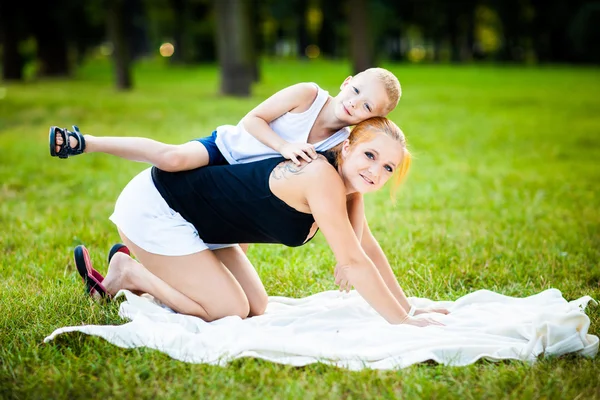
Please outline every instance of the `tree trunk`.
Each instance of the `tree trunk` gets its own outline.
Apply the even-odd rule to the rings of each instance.
[[[250,13],[248,7],[250,3],[246,0],[217,0],[215,4],[217,32],[217,47],[221,78],[221,91],[222,95],[243,96],[249,96],[251,87],[253,72],[253,56],[251,52],[255,51],[252,45],[250,26]]]
[[[113,57],[116,82],[116,86],[118,90],[127,90],[132,88],[131,67],[131,58],[127,33],[127,24],[129,21],[125,12],[125,0],[110,0],[108,5],[107,14],[107,21],[108,35],[113,47]]]
[[[139,58],[148,56],[150,52],[150,48],[148,36],[148,20],[145,14],[144,1],[142,0],[126,0],[123,13],[124,17],[124,27],[125,37],[128,42],[129,48],[129,58],[131,63],[132,63]]]
[[[451,61],[455,63],[460,61],[460,49],[461,45],[460,40],[460,34],[459,19],[460,15],[456,11],[454,7],[449,7],[448,12],[448,31],[449,41],[451,49]]]
[[[465,26],[465,34],[463,42],[461,49],[461,60],[464,62],[473,61],[474,40],[475,42],[474,31],[475,28],[474,23],[474,16],[472,10],[466,13],[464,22]]]
[[[37,57],[40,64],[39,75],[43,77],[65,77],[69,75],[68,49],[67,40],[63,32],[58,29],[47,29],[43,31],[38,31],[36,35],[37,47]],[[42,25],[45,27],[48,25]]]
[[[249,44],[252,50],[250,54],[251,62],[251,74],[253,82],[259,82],[261,78],[259,62],[259,55],[262,47],[260,31],[260,13],[259,9],[260,5],[260,0],[251,0],[249,14],[250,14],[249,23]]]
[[[298,58],[303,59],[307,58],[306,53],[306,49],[310,43],[309,42],[307,20],[308,0],[297,0],[297,18],[298,23],[297,30],[297,50]]]
[[[340,49],[338,48],[339,42],[338,34],[336,30],[340,20],[343,19],[342,5],[340,0],[322,0],[320,4],[323,17],[321,28],[318,34],[318,44],[322,56],[329,57],[340,57]]]
[[[356,74],[369,68],[374,66],[374,62],[371,33],[369,27],[369,17],[367,0],[348,0],[349,10],[348,21],[350,28],[350,50],[352,62],[353,73]]]
[[[70,69],[68,57],[68,42],[66,29],[70,29],[64,23],[59,13],[52,9],[49,3],[42,3],[35,12],[30,14],[33,34],[35,38],[37,46],[37,59],[39,63],[38,75],[42,77],[65,77],[69,75]]]
[[[186,57],[185,50],[186,52],[185,40],[187,20],[186,7],[185,0],[170,0],[171,9],[173,9],[175,22],[173,33],[173,43],[175,50],[173,55],[170,60],[172,63],[179,64],[186,64]]]
[[[18,49],[20,36],[17,24],[19,13],[17,7],[14,2],[5,1],[0,3],[0,41],[3,50],[2,65],[2,79],[6,81],[10,80],[19,81],[23,80],[23,72],[24,60]]]

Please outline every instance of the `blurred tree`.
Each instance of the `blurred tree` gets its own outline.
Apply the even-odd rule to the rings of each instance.
[[[573,60],[583,62],[600,63],[600,51],[597,49],[600,42],[600,1],[583,4],[576,12],[568,27],[568,37],[572,48]]]
[[[128,29],[131,16],[127,14],[129,10],[126,6],[126,0],[107,0],[107,26],[108,36],[113,48],[112,53],[114,65],[115,77],[116,86],[118,90],[128,90],[132,88],[133,84],[131,76],[131,58],[129,38],[128,33],[132,30]]]
[[[170,60],[175,63],[188,63],[190,51],[188,49],[188,16],[190,12],[189,7],[189,2],[186,0],[169,0],[174,15],[173,36],[173,44],[176,50]]]
[[[7,81],[12,80],[18,81],[23,80],[23,72],[24,60],[19,51],[19,43],[23,34],[20,22],[23,16],[22,3],[9,1],[0,1],[0,42],[2,46],[2,79]]]
[[[259,82],[261,77],[259,63],[259,58],[262,46],[260,31],[261,19],[261,14],[260,10],[261,6],[261,0],[247,0],[251,2],[249,9],[250,16],[249,17],[249,44],[251,48],[251,52],[250,56],[251,60],[251,76],[253,82]]]
[[[145,11],[145,6],[143,0],[125,0],[125,14],[129,21],[127,21],[125,26],[126,32],[126,37],[128,38],[130,49],[130,56],[132,61],[148,56],[151,53],[148,35],[148,18]]]
[[[456,2],[445,2],[445,14],[448,21],[448,31],[449,41],[451,48],[451,60],[454,62],[464,62],[472,59],[474,46],[474,10],[478,0],[463,0]]]
[[[221,93],[225,95],[242,96],[249,96],[253,77],[253,63],[255,59],[252,53],[255,51],[252,39],[250,11],[248,7],[252,4],[246,0],[216,0],[215,5],[217,27],[217,45],[221,76]]]
[[[321,0],[320,3],[321,10],[323,17],[320,31],[317,36],[317,43],[323,56],[336,57],[340,56],[338,26],[344,22],[344,17],[340,0]]]
[[[472,59],[474,46],[474,10],[480,0],[463,0],[457,1],[429,0],[425,3],[420,0],[407,0],[402,2],[388,1],[388,4],[393,4],[403,22],[404,28],[402,32],[404,36],[403,41],[408,43],[408,47],[412,45],[409,35],[419,31],[422,36],[421,45],[424,49],[405,48],[409,59],[416,60],[427,58],[435,61],[448,60],[455,62],[464,62]]]
[[[216,44],[215,36],[216,32],[214,10],[214,0],[144,0],[145,10],[147,15],[145,19],[148,26],[148,42],[152,49],[157,49],[166,42],[173,44],[175,53],[169,57],[169,61],[174,64],[192,65],[201,62],[211,62],[216,61]]]
[[[532,40],[532,24],[535,12],[529,0],[493,0],[490,4],[496,11],[501,21],[502,28],[500,34],[502,38],[502,44],[497,59],[504,61],[511,61],[522,62],[527,58],[528,54],[533,51]]]
[[[296,12],[295,14],[297,19],[297,53],[299,58],[307,58],[306,49],[310,43],[309,37],[307,16],[308,8],[308,0],[296,0],[292,2],[294,4]]]
[[[36,11],[28,13],[30,23],[30,27],[36,42],[38,67],[37,75],[43,77],[67,77],[70,73],[70,65],[68,55],[68,30],[72,28],[69,19],[73,4],[66,0],[60,0],[58,6],[49,2],[41,2],[36,7]]]
[[[378,9],[373,17],[373,24],[379,28],[378,36],[376,39],[376,49],[379,49],[380,57],[386,58],[396,61],[403,59],[405,55],[405,49],[408,39],[404,33],[412,18],[412,13],[409,9],[410,4],[407,0],[400,2],[393,0],[377,0]]]
[[[502,24],[497,11],[487,5],[479,5],[475,8],[474,17],[474,43],[473,54],[476,59],[486,59],[490,60],[495,59],[502,45],[501,33],[502,29]]]
[[[71,50],[75,50],[75,55],[74,60],[77,66],[83,63],[86,57],[103,42],[106,41],[106,25],[105,21],[106,15],[100,0],[89,0],[83,5],[79,4],[73,7],[70,17],[71,21],[77,21],[76,28],[69,30],[69,35],[68,39],[71,46]]]
[[[286,57],[291,55],[299,57],[304,57],[305,48],[308,44],[306,15],[308,2],[304,0],[265,0],[267,5],[267,12],[274,22],[275,40],[275,54]]]
[[[374,66],[374,57],[372,36],[369,25],[370,14],[367,0],[349,0],[347,4],[348,8],[348,17],[350,48],[350,53],[352,64],[352,73],[356,74],[366,69]]]
[[[429,10],[428,14],[426,35],[431,41],[432,45],[431,58],[435,62],[445,61],[449,56],[448,51],[445,55],[445,49],[451,49],[450,45],[451,41],[448,37],[449,17],[447,12],[449,7],[452,7],[449,2],[437,1],[429,5]]]
[[[569,2],[558,0],[531,0],[531,4],[534,15],[532,26],[533,33],[532,35],[533,45],[538,60],[542,62],[567,62],[572,61],[572,50],[571,45],[568,40],[567,28],[574,15],[580,7],[586,1],[578,0],[570,0]]]

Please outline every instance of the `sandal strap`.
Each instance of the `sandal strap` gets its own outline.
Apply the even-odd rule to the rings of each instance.
[[[85,149],[85,140],[83,136],[80,132],[78,126],[73,125],[73,132],[69,131],[65,129],[69,138],[74,137],[77,141],[77,147],[70,147],[70,141],[66,142],[68,143],[67,149],[69,155],[78,155],[83,153]]]

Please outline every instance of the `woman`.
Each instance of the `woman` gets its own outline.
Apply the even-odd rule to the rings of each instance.
[[[427,318],[413,319],[410,306],[380,248],[365,223],[358,233],[362,233],[362,244],[350,225],[346,203],[382,187],[396,172],[398,183],[406,173],[410,164],[410,157],[402,131],[392,121],[377,117],[357,125],[348,139],[333,152],[335,161],[321,156],[315,161],[298,166],[279,157],[246,164],[207,167],[188,171],[172,173],[153,168],[143,171],[128,184],[117,201],[111,220],[116,224],[123,242],[135,255],[139,263],[123,252],[117,252],[111,259],[107,276],[97,288],[114,295],[120,288],[149,293],[177,312],[194,315],[208,321],[234,315],[244,317],[262,314],[266,308],[268,296],[256,272],[239,246],[232,243],[279,243],[294,247],[304,244],[321,228],[336,258],[335,279],[340,288],[348,290],[353,286],[366,301],[389,322],[422,326],[439,323]],[[92,271],[89,258],[85,255],[87,271]],[[362,208],[353,206],[354,212],[362,212]]]

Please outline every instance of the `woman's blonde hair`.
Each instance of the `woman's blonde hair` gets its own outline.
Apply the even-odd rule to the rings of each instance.
[[[358,124],[353,128],[348,139],[351,150],[356,145],[372,140],[377,134],[384,134],[401,144],[403,152],[403,159],[395,172],[392,189],[392,197],[401,183],[407,176],[412,160],[411,154],[408,150],[405,136],[401,129],[392,121],[384,117],[373,117]],[[335,156],[337,165],[341,166],[343,162],[342,151],[343,142],[341,144],[331,149]]]

